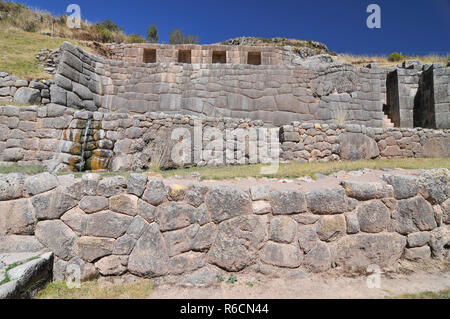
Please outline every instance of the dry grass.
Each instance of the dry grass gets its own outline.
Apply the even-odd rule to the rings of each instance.
[[[391,298],[394,299],[450,299],[450,289],[449,289],[437,292],[428,292],[430,291],[414,294],[404,294]]]
[[[342,54],[337,55],[337,60],[346,63],[351,64],[357,67],[362,67],[370,63],[376,62],[380,66],[396,66],[399,62],[394,62],[388,61],[387,56],[378,56],[362,55]],[[405,59],[414,60],[420,60],[423,64],[428,63],[442,62],[446,65],[450,58],[450,54],[446,56],[442,56],[432,54],[425,56],[419,56],[405,57]]]
[[[148,297],[152,289],[152,282],[146,279],[142,279],[133,283],[111,284],[107,284],[96,281],[92,281],[81,283],[81,288],[68,288],[65,281],[53,282],[49,283],[45,288],[36,294],[35,298],[38,299],[143,299]]]
[[[26,32],[11,28],[5,28],[0,25],[0,59],[1,71],[6,72],[25,79],[46,79],[51,78],[51,75],[45,73],[42,67],[38,66],[38,62],[35,58],[36,54],[42,49],[46,48],[52,50],[59,48],[64,41],[68,41],[76,45],[81,46],[86,50],[90,51],[90,49],[82,46],[78,41],[66,38],[52,37],[36,33]]]

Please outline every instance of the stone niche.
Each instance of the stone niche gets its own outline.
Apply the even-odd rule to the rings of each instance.
[[[226,63],[227,61],[226,51],[213,51],[212,58],[212,63]]]
[[[179,50],[178,53],[178,62],[181,63],[191,63],[191,50]]]
[[[156,63],[157,60],[157,56],[156,49],[150,49],[144,48],[143,51],[143,62],[146,63]]]
[[[248,56],[247,63],[253,65],[261,65],[262,58],[261,57],[261,52],[257,52],[253,51],[254,52],[248,52]]]

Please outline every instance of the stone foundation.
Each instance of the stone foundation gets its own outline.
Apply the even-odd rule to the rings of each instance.
[[[352,268],[375,264],[381,267],[392,265],[402,258],[415,261],[425,261],[431,258],[449,261],[450,185],[450,172],[445,169],[425,171],[418,176],[384,174],[382,182],[342,182],[341,187],[308,191],[289,189],[273,189],[262,182],[247,189],[229,185],[212,186],[196,183],[189,186],[165,185],[163,180],[142,174],[131,174],[128,179],[119,176],[104,178],[96,174],[84,174],[82,178],[57,177],[48,173],[32,176],[13,174],[0,176],[0,253],[49,249],[55,256],[53,271],[55,280],[65,279],[76,268],[83,280],[103,276],[122,275],[128,273],[143,277],[159,277],[169,275],[188,275],[193,272],[216,268],[231,272],[268,267],[316,272],[323,272],[333,267]]]

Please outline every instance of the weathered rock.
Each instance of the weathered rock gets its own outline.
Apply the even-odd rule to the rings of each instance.
[[[16,173],[12,173],[5,175],[0,175],[0,201],[10,200],[15,199],[22,197],[23,193],[23,187],[24,181],[26,176],[24,174]]]
[[[347,234],[355,234],[359,232],[360,231],[360,227],[357,213],[346,213],[345,216],[347,228]]]
[[[394,190],[394,194],[396,199],[404,199],[416,196],[419,190],[419,183],[417,177],[404,175],[383,175],[383,179],[388,183],[393,186]]]
[[[155,277],[165,275],[167,271],[169,259],[167,248],[158,227],[154,222],[147,227],[145,231],[137,242],[129,258],[128,264],[128,268],[131,273],[139,276],[148,277]]]
[[[345,190],[341,188],[332,188],[334,189],[315,190],[307,194],[306,199],[307,197],[308,207],[310,211],[316,214],[323,215],[339,214],[344,212],[348,209],[347,200]]]
[[[294,240],[297,230],[297,223],[292,219],[286,216],[277,216],[272,219],[270,223],[269,239],[276,242],[285,243],[290,243]]]
[[[157,207],[155,213],[158,224],[162,231],[173,230],[183,228],[195,223],[196,208],[184,203],[168,202]]]
[[[204,203],[206,194],[209,190],[210,189],[206,186],[201,185],[197,184],[190,184],[188,188],[186,193],[186,197],[187,203],[195,207],[198,207]]]
[[[149,181],[147,185],[146,189],[142,197],[142,199],[155,206],[161,204],[166,197],[167,194],[165,186],[161,178],[154,178]]]
[[[89,236],[117,238],[123,235],[127,230],[129,226],[133,219],[132,217],[120,214],[115,213],[110,211],[103,211],[101,212],[95,213],[88,216],[86,228],[86,235]]]
[[[252,212],[251,202],[248,194],[243,191],[239,188],[234,186],[216,186],[210,190],[206,197],[206,204],[212,219],[215,223],[219,223],[228,219],[238,216],[249,214]]]
[[[360,228],[361,231],[371,233],[375,233],[380,232],[386,229],[389,224],[390,220],[390,212],[388,208],[379,200],[374,200],[364,204],[358,208],[357,215]]]
[[[256,201],[252,202],[252,206],[253,212],[254,214],[261,215],[266,214],[271,212],[272,210],[270,203],[271,202],[269,202],[262,200],[258,200],[260,201]]]
[[[136,241],[135,239],[127,234],[124,235],[115,240],[114,245],[113,254],[116,255],[129,255],[132,251],[135,245]]]
[[[348,197],[354,198],[361,201],[364,201],[372,199],[378,199],[386,197],[392,197],[393,193],[392,188],[381,183],[369,182],[342,181],[341,184],[344,188]]]
[[[241,216],[222,222],[219,226],[214,242],[209,251],[208,256],[208,261],[228,271],[238,271],[243,269],[256,261],[258,250],[262,247],[266,234],[265,227],[258,216]]]
[[[148,223],[151,223],[155,221],[155,216],[156,210],[154,206],[149,204],[144,201],[140,199],[139,198],[137,205],[137,211],[138,215],[145,219]]]
[[[318,242],[320,242],[319,236],[318,236],[314,226],[310,225],[307,225],[299,227],[298,238],[299,247],[305,252],[308,252],[316,246]]]
[[[303,265],[308,269],[313,272],[321,272],[326,271],[331,268],[332,258],[330,250],[327,244],[322,242],[318,242],[305,256],[303,261]]]
[[[134,217],[127,230],[127,234],[134,238],[135,239],[139,239],[139,238],[145,230],[148,224],[142,217],[138,216]]]
[[[96,269],[94,265],[76,256],[69,261],[70,262],[66,262],[66,266],[64,268],[64,279],[74,279],[78,280],[78,279],[82,282],[91,281],[99,277],[99,273]]]
[[[433,204],[440,204],[445,201],[450,197],[450,171],[447,169],[436,169],[423,172],[419,177],[421,192],[425,198]]]
[[[138,199],[139,198],[134,195],[124,194],[118,194],[120,195],[116,195],[109,198],[109,209],[115,212],[125,214],[131,216],[136,216],[136,215],[138,211]]]
[[[445,224],[450,224],[450,198],[441,204],[443,213],[442,219]]]
[[[371,159],[375,158],[379,156],[379,150],[377,144],[375,140],[361,133],[345,133],[340,136],[340,154],[341,159],[348,160],[352,160]]]
[[[34,234],[34,231],[36,220],[31,203],[29,199],[19,199],[10,201],[0,202],[0,236],[5,235],[30,235]]]
[[[261,260],[265,263],[280,267],[292,268],[296,268],[300,266],[303,257],[296,245],[285,244],[281,244],[272,242],[267,242],[266,246],[263,252]]]
[[[265,184],[263,185],[259,185],[251,186],[250,189],[250,193],[253,201],[262,200],[269,200],[270,198],[270,186],[269,184]]]
[[[270,203],[272,207],[272,213],[275,215],[287,215],[297,213],[305,212],[307,208],[306,205],[306,199],[304,193],[300,191],[294,190],[281,190],[277,191],[271,192],[270,197]]]
[[[22,87],[18,89],[14,95],[14,102],[20,104],[39,104],[40,102],[41,95],[39,90],[26,87]]]
[[[186,287],[196,287],[203,288],[208,287],[213,285],[217,280],[218,271],[211,267],[205,267],[194,272],[190,274],[183,276],[180,280],[180,285]]]
[[[102,275],[107,276],[116,275],[116,276],[124,274],[127,270],[127,268],[128,256],[118,256],[112,255],[103,258],[96,262],[95,266]]]
[[[32,176],[26,177],[24,184],[24,190],[30,195],[35,195],[40,194],[53,189],[58,186],[58,180],[56,176],[46,172]]]
[[[13,235],[9,235],[7,236],[0,236],[0,253],[4,253],[27,252],[36,252],[44,249],[44,246],[37,240],[35,236]]]
[[[388,233],[368,234],[360,233],[352,236],[346,236],[340,239],[336,244],[335,254],[336,258],[335,261],[338,265],[342,265],[346,268],[350,268],[355,266],[360,267],[364,267],[374,263],[381,267],[391,265],[400,258],[406,245],[406,238],[396,233]]]
[[[191,272],[203,267],[206,266],[206,257],[204,253],[190,251],[176,256],[169,259],[168,269],[167,270],[168,274],[179,275],[187,272]]]
[[[398,201],[397,209],[392,213],[393,225],[394,229],[399,233],[405,235],[419,231],[425,231],[434,229],[437,225],[434,216],[434,212],[431,204],[424,200],[421,196]]]
[[[61,186],[56,189],[48,192],[33,196],[32,199],[32,204],[35,210],[36,218],[40,220],[51,219],[56,219],[60,218],[63,214],[74,207],[78,204],[77,198],[73,198],[73,194],[69,193],[68,192],[67,188]]]
[[[77,249],[77,255],[84,260],[88,262],[92,262],[102,257],[107,256],[112,254],[114,242],[114,239],[109,238],[105,238],[93,237],[84,236],[79,238],[76,243]]]
[[[104,210],[108,208],[109,203],[107,198],[102,196],[84,196],[79,203],[79,207],[85,212],[90,214],[91,213],[95,213]]]
[[[45,246],[51,250],[55,255],[64,260],[67,260],[74,256],[74,245],[77,237],[75,233],[66,225],[62,221],[58,220],[53,220],[49,221],[42,221],[38,223],[36,227],[35,234],[36,238]]]
[[[168,191],[168,195],[171,201],[183,201],[186,195],[186,190],[187,190],[185,186],[176,184],[171,184],[173,185],[168,186],[167,191]]]
[[[127,188],[128,193],[133,194],[139,197],[141,197],[146,187],[147,182],[148,178],[145,174],[139,174],[131,173],[128,179]]]
[[[407,236],[408,247],[410,248],[419,247],[426,245],[430,242],[431,236],[430,237],[430,232],[415,232],[417,233],[412,233]]]
[[[85,235],[87,222],[87,215],[82,210],[77,207],[74,208],[70,210],[61,217],[61,220],[67,225],[75,232],[78,234]]]
[[[431,231],[430,235],[430,245],[432,253],[433,258],[440,259],[448,258],[448,253],[450,241],[450,230],[446,227],[439,227]]]
[[[98,184],[102,178],[100,174],[92,173],[86,173],[82,175],[82,179],[84,195],[89,196],[95,196],[97,193]]]
[[[412,261],[426,261],[430,259],[431,259],[431,251],[429,246],[422,246],[424,247],[409,248],[405,249],[404,253],[403,258]]]
[[[318,236],[321,240],[329,242],[334,241],[346,234],[346,224],[344,215],[328,215],[322,217],[317,224],[316,231]]]
[[[105,197],[110,197],[122,193],[124,188],[126,187],[126,181],[124,177],[120,176],[113,176],[115,177],[110,177],[102,179],[98,183],[97,191],[97,195]]]

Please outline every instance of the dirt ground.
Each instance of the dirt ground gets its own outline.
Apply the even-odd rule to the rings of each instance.
[[[246,178],[240,178],[220,180],[205,180],[200,182],[196,179],[184,178],[165,178],[164,182],[167,186],[175,184],[186,186],[193,183],[199,183],[210,187],[220,185],[233,185],[239,187],[244,190],[248,190],[250,186],[254,186],[256,183],[261,184],[269,184],[273,190],[284,189],[291,189],[300,190],[307,192],[318,189],[331,188],[340,187],[340,182],[345,181],[378,182],[385,183],[380,177],[384,174],[420,175],[420,170],[405,170],[401,169],[383,170],[378,169],[374,170],[370,169],[364,169],[366,170],[351,172],[346,172],[342,171],[328,176],[323,176],[315,181],[309,178],[259,178],[257,179],[252,177]]]
[[[370,289],[368,285],[376,283],[371,274],[348,274],[337,271],[330,271],[326,273],[316,274],[307,273],[296,278],[269,278],[259,274],[236,274],[238,281],[233,284],[222,282],[207,288],[187,288],[170,285],[156,285],[150,296],[150,299],[274,299],[365,299],[393,297],[408,293],[421,293],[427,291],[436,292],[450,288],[450,269],[448,265],[422,267],[403,265],[394,270],[382,270],[378,288],[374,287]]]

